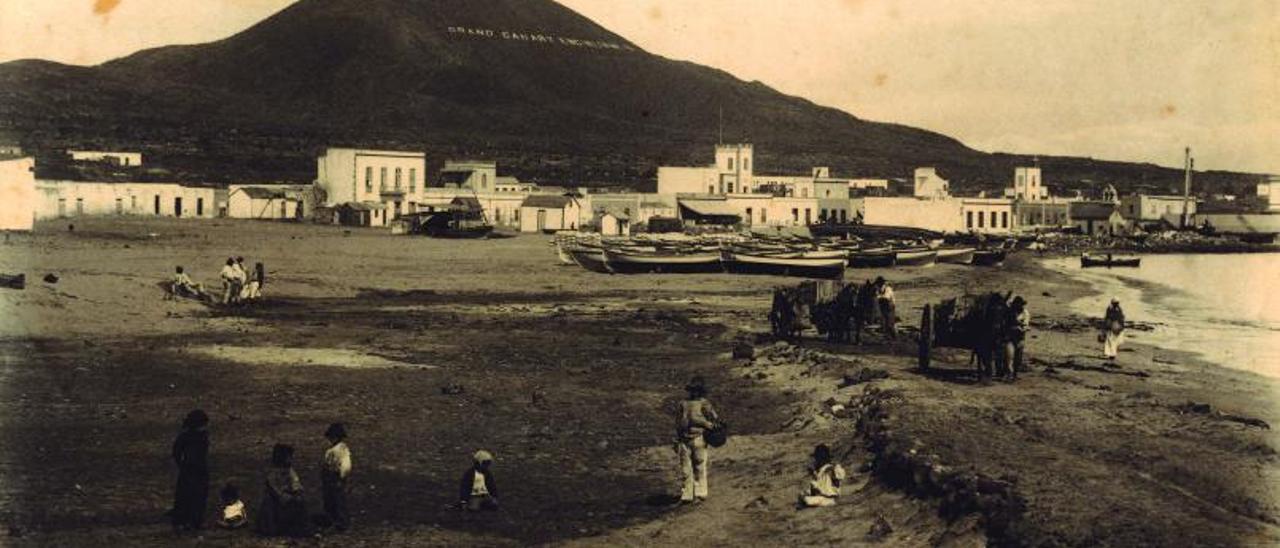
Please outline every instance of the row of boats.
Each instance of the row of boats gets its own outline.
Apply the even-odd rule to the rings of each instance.
[[[764,274],[818,278],[841,278],[846,268],[886,268],[898,266],[929,266],[939,262],[985,266],[998,266],[1006,259],[1007,249],[981,249],[973,247],[942,247],[939,242],[920,245],[884,245],[866,248],[860,242],[831,242],[805,246],[764,242],[700,242],[672,244],[627,241],[623,242],[557,242],[560,261],[565,264],[576,264],[592,272],[625,274],[642,273],[702,273],[726,271],[731,273]]]

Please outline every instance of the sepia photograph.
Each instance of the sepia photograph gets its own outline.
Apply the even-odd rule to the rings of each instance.
[[[0,0],[0,547],[784,546],[989,547],[1280,546],[1280,352],[1280,0]]]

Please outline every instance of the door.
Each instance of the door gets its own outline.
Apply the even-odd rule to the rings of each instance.
[[[182,197],[174,197],[174,217],[182,217]]]
[[[196,207],[196,213],[195,213],[198,217],[203,216],[203,198],[197,198]]]
[[[154,195],[154,215],[160,215],[161,211],[161,199],[159,195]]]
[[[546,230],[546,210],[538,209],[537,214],[536,225],[539,232]]]
[[[282,200],[280,204],[280,211],[279,218],[284,219],[288,218],[287,211],[287,201]]]
[[[66,198],[58,198],[58,217],[61,218],[66,217],[67,214],[66,209]]]

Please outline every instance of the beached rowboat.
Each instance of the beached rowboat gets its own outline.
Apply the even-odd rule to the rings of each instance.
[[[940,263],[963,264],[969,264],[973,261],[975,249],[971,247],[966,247],[962,248],[942,248],[938,250],[937,261]]]
[[[1101,255],[1091,255],[1086,253],[1081,255],[1081,267],[1139,267],[1141,258],[1133,256],[1117,256],[1109,254]]]
[[[855,268],[884,268],[893,266],[897,255],[891,250],[883,249],[882,250],[851,252],[847,261],[849,266]]]
[[[909,250],[899,250],[895,252],[895,266],[931,266],[937,261],[938,252],[930,249],[911,249]]]
[[[573,260],[580,266],[589,271],[601,273],[613,273],[606,260],[604,251],[599,249],[583,249],[571,249],[568,251]]]
[[[1007,252],[1002,249],[996,249],[992,250],[978,250],[974,252],[971,264],[977,266],[997,266],[1002,264],[1006,258]]]
[[[782,257],[736,253],[725,251],[722,258],[725,267],[729,272],[749,274],[767,274],[816,278],[842,278],[846,263],[845,258],[786,258]]]
[[[720,252],[668,254],[631,253],[607,248],[604,253],[608,268],[614,273],[701,273],[722,271]]]

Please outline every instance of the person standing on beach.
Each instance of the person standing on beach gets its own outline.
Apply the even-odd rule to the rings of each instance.
[[[350,517],[346,503],[347,480],[352,468],[350,449],[345,441],[347,434],[343,423],[333,423],[327,429],[324,434],[331,446],[324,453],[321,465],[321,477],[324,513],[337,531],[346,531],[350,525]]]
[[[1124,339],[1125,321],[1124,313],[1117,298],[1112,300],[1104,315],[1102,339],[1104,355],[1108,360],[1115,360],[1120,346]]]
[[[173,506],[169,514],[175,532],[197,530],[202,527],[206,511],[210,477],[208,457],[209,449],[209,438],[207,428],[209,417],[204,411],[197,409],[188,413],[182,424],[182,430],[174,441],[171,454],[174,461],[178,468],[178,476],[175,488]]]
[[[465,471],[460,481],[458,509],[466,511],[498,510],[498,492],[495,479],[491,468],[494,460],[492,453],[482,449],[475,452],[473,456],[472,467]]]
[[[234,258],[228,258],[225,265],[220,272],[220,277],[223,283],[224,291],[223,289],[222,305],[230,304],[238,300],[241,289],[240,279]]]
[[[889,339],[896,339],[896,301],[893,288],[883,277],[877,277],[875,282],[876,286],[876,296],[882,323],[882,331]]]
[[[1009,364],[1009,374],[1011,378],[1016,380],[1018,371],[1025,370],[1024,359],[1025,340],[1030,327],[1030,318],[1026,306],[1026,301],[1020,296],[1015,296],[1011,303],[1009,311],[1011,318],[1009,324],[1008,342],[1011,352],[1007,353]]]
[[[696,375],[686,386],[687,398],[680,403],[677,419],[677,449],[681,462],[683,481],[681,496],[681,503],[696,503],[708,497],[708,474],[709,452],[708,445],[703,435],[708,430],[714,428],[719,419],[712,405],[706,398],[708,391],[704,379]]]
[[[255,529],[261,535],[270,537],[277,536],[285,536],[297,538],[309,536],[310,528],[302,484],[293,467],[294,448],[286,444],[275,444],[272,450],[270,465],[264,475],[264,492],[257,518]]]

